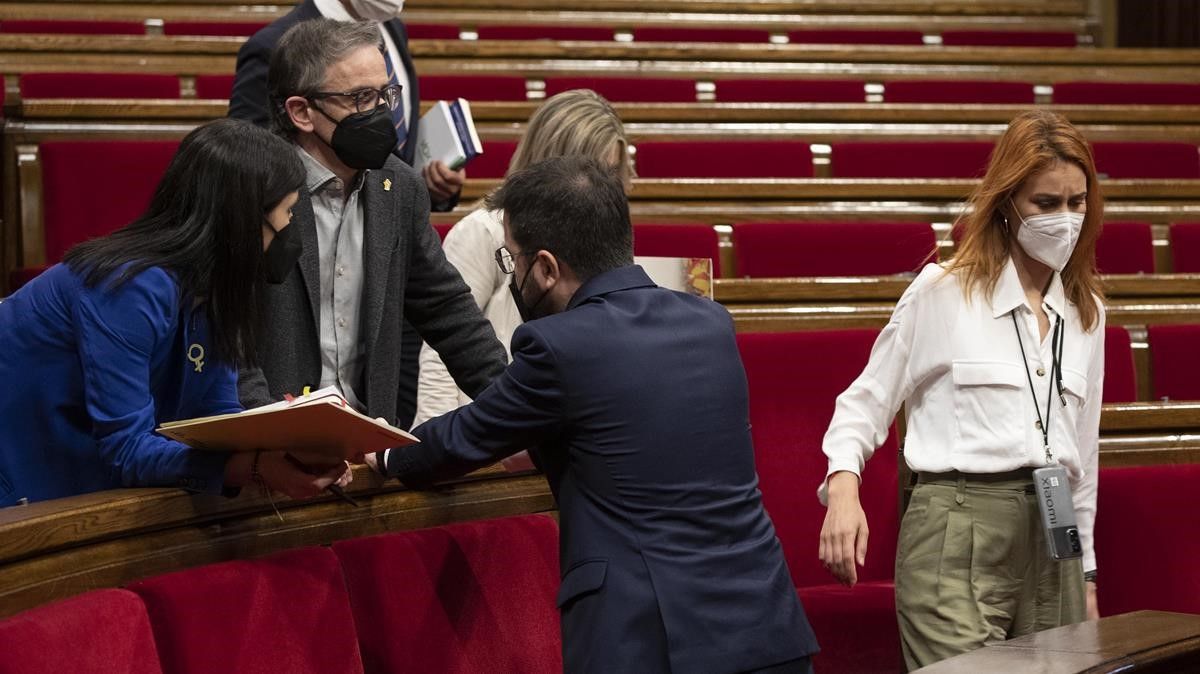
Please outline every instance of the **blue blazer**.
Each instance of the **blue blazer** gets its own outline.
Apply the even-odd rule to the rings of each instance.
[[[389,453],[387,471],[413,487],[465,473],[530,446],[557,499],[560,511],[562,579],[557,601],[561,614],[565,669],[569,672],[742,672],[814,654],[817,644],[794,590],[779,541],[761,502],[750,434],[747,384],[728,312],[715,302],[656,287],[640,267],[628,266],[594,277],[576,292],[565,312],[524,324],[512,336],[512,364],[473,403],[421,425],[414,432],[423,443]]]
[[[0,411],[0,507],[14,504],[23,498],[34,501],[122,487],[147,486],[178,486],[197,491],[221,492],[226,453],[196,451],[153,432],[161,422],[242,410],[237,394],[235,370],[216,363],[203,308],[196,309],[168,273],[154,266],[113,291],[107,281],[89,289],[67,266],[59,264],[42,274],[0,305]]]

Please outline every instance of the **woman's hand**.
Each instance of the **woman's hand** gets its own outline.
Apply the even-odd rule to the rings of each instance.
[[[352,481],[352,474],[347,463],[340,461],[315,468],[308,466],[280,451],[258,453],[258,472],[267,488],[284,494],[294,500],[317,496],[333,483],[344,488]],[[255,454],[248,452],[239,452],[232,455],[226,465],[225,480],[229,486],[247,486],[252,482],[251,469]]]
[[[857,581],[856,563],[859,567],[865,563],[869,531],[865,515],[859,500],[859,478],[853,473],[841,471],[829,476],[827,485],[828,501],[827,512],[820,535],[819,557],[827,569],[844,585],[851,588]]]
[[[1097,591],[1097,583],[1089,581],[1085,583],[1086,613],[1086,620],[1097,620],[1101,617],[1098,610]]]

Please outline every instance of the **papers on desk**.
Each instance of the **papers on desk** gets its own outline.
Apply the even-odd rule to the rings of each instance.
[[[336,459],[349,459],[361,454],[416,443],[417,439],[405,431],[362,414],[353,409],[332,386],[288,401],[283,401],[241,412],[165,423],[157,429],[157,433],[198,449],[232,451],[302,451],[325,454]]]

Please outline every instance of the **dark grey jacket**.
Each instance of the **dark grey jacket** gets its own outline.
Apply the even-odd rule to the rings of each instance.
[[[367,172],[360,197],[364,208],[364,295],[362,299],[360,337],[363,345],[364,379],[355,389],[370,416],[407,424],[404,412],[411,403],[398,394],[401,388],[401,326],[406,318],[440,355],[460,388],[474,398],[505,368],[506,355],[489,322],[482,315],[458,271],[446,260],[437,235],[428,222],[429,198],[423,182],[416,171],[392,155],[382,169]],[[304,190],[293,209],[292,228],[297,226],[305,249],[295,269],[281,285],[268,285],[262,316],[257,369],[240,372],[238,394],[246,407],[261,405],[308,386],[318,387],[322,373],[318,323],[320,290],[318,242],[310,195]]]

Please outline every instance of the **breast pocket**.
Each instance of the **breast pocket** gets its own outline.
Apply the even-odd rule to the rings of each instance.
[[[1018,364],[1001,361],[955,360],[952,364],[952,376],[955,388],[954,409],[958,433],[958,445],[953,449],[978,454],[1008,456],[1014,449],[1020,451],[1025,439],[1022,395],[1029,395],[1026,374]]]

